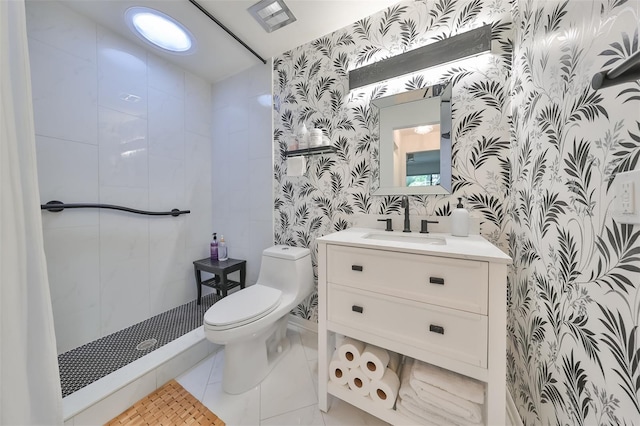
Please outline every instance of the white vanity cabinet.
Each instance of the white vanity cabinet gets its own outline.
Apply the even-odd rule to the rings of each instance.
[[[381,408],[370,399],[353,393],[347,387],[339,386],[329,380],[328,364],[335,349],[335,334],[344,335],[486,382],[485,423],[492,426],[505,424],[506,371],[506,280],[509,257],[480,236],[458,237],[440,236],[445,244],[435,244],[426,239],[424,245],[419,238],[406,239],[398,232],[396,241],[369,239],[373,230],[353,228],[318,238],[319,352],[319,405],[321,410],[328,411],[328,394],[342,399],[392,424],[412,424],[411,420],[392,410]]]

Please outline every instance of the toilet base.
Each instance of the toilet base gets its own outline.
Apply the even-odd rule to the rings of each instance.
[[[225,364],[223,368],[223,380],[222,387],[225,392],[231,394],[241,394],[251,389],[259,384],[286,353],[290,347],[290,342],[286,337],[287,315],[277,321],[261,334],[242,341],[227,343],[224,348],[225,354]]]

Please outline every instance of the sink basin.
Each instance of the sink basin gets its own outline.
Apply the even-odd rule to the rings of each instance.
[[[413,244],[430,245],[446,245],[446,240],[442,237],[427,236],[423,234],[409,233],[383,232],[374,232],[363,235],[363,238],[373,240],[390,241]]]

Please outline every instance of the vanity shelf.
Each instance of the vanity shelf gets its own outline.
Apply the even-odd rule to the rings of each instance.
[[[369,398],[357,394],[350,390],[347,385],[341,386],[331,382],[328,382],[328,393],[364,411],[376,416],[386,422],[395,425],[409,425],[413,423],[412,421],[393,409],[388,409],[382,408],[375,403]]]
[[[339,398],[392,424],[412,424],[411,420],[392,409],[383,409],[372,401],[330,381],[328,368],[331,357],[336,347],[336,335],[346,336],[485,382],[484,420],[486,425],[505,425],[506,367],[506,288],[507,266],[512,260],[499,249],[477,235],[464,238],[442,236],[446,243],[439,245],[423,245],[374,240],[365,237],[371,233],[370,229],[352,228],[318,238],[318,334],[319,408],[326,412],[329,408],[328,394]],[[429,328],[432,323],[440,326],[438,332]],[[364,308],[353,311],[352,305]]]
[[[286,157],[292,157],[304,155],[314,155],[330,153],[334,153],[335,149],[330,145],[319,146],[295,150],[289,150],[285,152]]]

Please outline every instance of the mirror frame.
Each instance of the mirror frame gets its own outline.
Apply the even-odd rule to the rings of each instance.
[[[397,195],[450,194],[452,187],[452,141],[451,137],[452,117],[452,84],[449,81],[420,89],[414,90],[376,99],[371,102],[373,106],[377,107],[380,115],[378,122],[382,124],[382,114],[386,112],[391,113],[396,105],[406,107],[408,103],[418,102],[422,100],[440,97],[440,185],[407,187],[392,186],[382,182],[383,167],[389,167],[390,162],[383,162],[384,144],[394,144],[392,135],[381,135],[380,124],[378,128],[380,149],[378,157],[379,175],[378,173],[379,185],[372,195]],[[395,128],[413,127],[417,123],[399,123]]]

